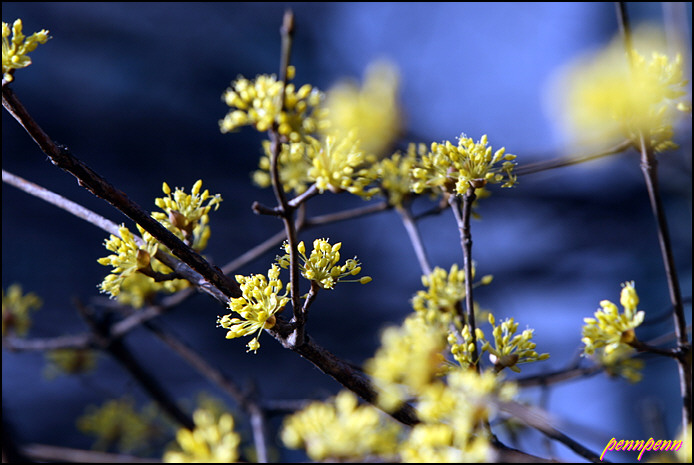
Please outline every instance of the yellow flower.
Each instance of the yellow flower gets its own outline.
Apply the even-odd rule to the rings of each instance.
[[[138,226],[141,232],[149,240],[146,240],[143,249],[138,245],[133,234],[124,226],[119,227],[120,238],[112,234],[109,239],[105,241],[105,245],[106,249],[116,253],[96,260],[102,265],[111,266],[114,268],[99,286],[102,293],[108,293],[113,298],[117,297],[121,290],[121,286],[125,279],[135,274],[140,270],[151,268],[151,261],[157,251],[158,245],[156,241],[149,235],[145,235],[143,230]]]
[[[30,311],[39,309],[42,305],[42,301],[35,293],[28,293],[23,296],[21,284],[13,284],[8,287],[7,292],[2,291],[2,335],[3,337],[11,332],[18,336],[25,336],[31,325]]]
[[[658,152],[677,147],[672,141],[675,109],[683,109],[679,98],[684,95],[686,82],[683,78],[682,57],[678,54],[671,58],[662,53],[664,46],[657,36],[661,34],[651,29],[641,27],[633,33],[634,50],[625,52],[623,39],[618,36],[603,50],[590,56],[581,58],[561,72],[556,79],[552,96],[553,101],[559,102],[557,120],[562,122],[567,132],[580,142],[609,146],[629,138],[638,148],[641,133],[649,146]],[[648,50],[651,54],[645,55],[640,50]]]
[[[281,434],[282,441],[287,447],[294,448],[304,447],[312,460],[319,461],[329,458],[333,460],[353,460],[372,455],[392,455],[396,454],[397,440],[400,429],[398,425],[372,406],[367,404],[360,406],[355,395],[349,391],[342,390],[335,398],[325,402],[314,402],[301,411],[285,418]]]
[[[45,376],[50,379],[62,374],[78,374],[85,373],[92,370],[96,367],[97,352],[89,349],[58,349],[46,351],[46,358],[49,364],[45,370]]]
[[[181,239],[197,251],[203,250],[206,246],[210,235],[209,220],[209,213],[213,206],[217,210],[222,199],[220,194],[211,195],[207,189],[201,193],[202,180],[198,180],[193,186],[190,194],[186,194],[183,189],[178,188],[172,193],[170,188],[165,181],[161,187],[166,197],[155,199],[155,204],[165,212],[152,212],[152,217],[156,219]]]
[[[310,143],[299,142],[297,143],[282,144],[278,160],[278,164],[279,178],[285,192],[293,191],[297,194],[303,193],[313,181],[308,174],[311,164],[311,157],[314,149]],[[263,141],[262,145],[265,155],[261,157],[259,164],[259,169],[253,173],[253,181],[259,186],[264,188],[271,186],[270,166],[271,154],[271,145],[269,141]]]
[[[242,297],[229,299],[229,309],[238,314],[242,318],[232,318],[232,313],[218,318],[218,326],[228,329],[226,337],[228,339],[240,337],[255,333],[258,333],[247,345],[249,351],[256,352],[260,346],[258,339],[262,330],[272,328],[276,322],[275,314],[283,310],[289,300],[287,293],[279,294],[283,287],[282,282],[279,278],[279,267],[273,264],[268,273],[268,278],[261,274],[248,277],[237,274],[236,279],[240,285],[242,292]]]
[[[181,451],[170,450],[164,454],[163,461],[167,463],[226,463],[235,462],[239,459],[238,448],[240,441],[240,437],[234,430],[234,420],[231,414],[223,413],[216,418],[214,414],[204,409],[197,409],[192,416],[196,426],[193,431],[183,428],[179,429],[176,435],[177,443]]]
[[[77,419],[77,427],[83,433],[95,437],[96,441],[93,447],[99,450],[107,450],[114,446],[121,452],[130,452],[144,449],[163,432],[155,421],[155,410],[151,407],[146,407],[140,412],[136,412],[133,399],[126,398],[107,401],[100,407],[88,406],[84,414]]]
[[[596,349],[604,347],[605,355],[608,356],[622,345],[631,343],[636,340],[634,329],[642,323],[645,316],[644,311],[635,311],[639,301],[634,286],[634,281],[623,283],[620,301],[624,308],[624,313],[620,314],[616,305],[608,300],[604,300],[600,302],[602,309],[595,312],[595,318],[584,318],[583,336],[581,341],[585,343],[584,354],[589,355],[593,354]]]
[[[488,146],[488,140],[486,134],[477,142],[463,134],[459,138],[457,146],[448,141],[441,144],[432,143],[430,152],[421,159],[420,166],[412,170],[415,181],[413,185],[413,192],[420,193],[427,189],[437,188],[449,193],[465,194],[470,187],[477,189],[482,188],[488,183],[499,183],[503,181],[502,187],[512,187],[516,182],[516,177],[512,172],[516,155],[505,154],[505,147],[492,153],[492,148]],[[501,167],[494,166],[501,162]]]
[[[437,266],[429,275],[422,275],[422,283],[427,289],[418,291],[412,300],[413,309],[422,314],[429,323],[438,322],[445,327],[454,320],[458,307],[465,297],[466,293],[465,284],[465,271],[459,268],[457,264],[453,264],[449,272]],[[473,263],[473,278],[475,273],[475,268]]]
[[[322,112],[317,109],[322,98],[322,93],[308,84],[296,89],[295,85],[290,83],[286,85],[284,97],[284,112],[280,107],[280,95],[283,84],[275,75],[259,75],[252,82],[240,76],[223,94],[223,99],[232,110],[219,122],[222,133],[232,132],[242,126],[251,125],[261,132],[269,131],[273,124],[277,121],[279,133],[295,143],[302,140],[305,136],[316,132],[322,124]],[[287,79],[292,79],[294,72],[294,68],[290,67]]]
[[[406,153],[395,152],[391,157],[385,158],[373,166],[374,178],[377,179],[388,200],[389,204],[396,206],[402,206],[403,202],[411,195],[413,182],[412,175],[412,171],[417,165],[422,156],[428,152],[425,144],[418,144],[410,143]]]
[[[345,136],[354,130],[360,141],[360,148],[369,154],[379,156],[392,145],[399,134],[401,127],[401,112],[397,99],[398,83],[399,79],[397,69],[390,63],[383,61],[378,61],[370,64],[365,73],[364,82],[361,88],[355,83],[351,81],[343,81],[331,88],[326,94],[325,105],[329,125],[324,133]]]
[[[420,392],[434,379],[443,374],[445,361],[442,353],[445,346],[444,334],[436,328],[429,325],[416,313],[405,319],[400,327],[395,326],[385,329],[381,337],[381,346],[373,357],[365,362],[364,366],[365,372],[372,377],[379,391],[378,400],[379,406],[388,411],[392,411],[411,396]]]
[[[549,354],[538,354],[535,350],[536,344],[531,341],[534,329],[526,329],[520,335],[515,335],[518,328],[518,323],[512,318],[508,318],[502,322],[499,326],[495,325],[495,317],[490,313],[488,319],[493,328],[494,343],[495,347],[485,340],[483,332],[478,328],[476,335],[482,343],[482,351],[487,351],[496,371],[500,371],[505,368],[508,368],[515,372],[520,372],[520,368],[517,367],[518,364],[545,360],[549,358]]]
[[[12,39],[9,41],[10,31],[9,23],[2,22],[2,66],[3,80],[10,82],[13,80],[13,74],[14,70],[29,66],[33,62],[27,54],[35,50],[38,44],[45,44],[49,38],[47,30],[43,29],[27,37],[22,32],[22,23],[21,19],[17,19],[12,26]]]
[[[313,149],[310,154],[311,164],[308,174],[315,183],[318,189],[322,193],[328,190],[335,193],[346,191],[369,200],[377,192],[378,188],[365,189],[372,181],[369,176],[370,172],[367,168],[370,160],[359,147],[359,143],[354,133],[339,136],[327,136],[319,145],[315,141],[311,144]]]
[[[343,265],[339,265],[340,257],[341,242],[331,245],[328,239],[316,239],[313,243],[313,249],[307,258],[304,241],[299,243],[297,247],[302,263],[300,267],[302,274],[305,278],[315,282],[323,289],[333,289],[337,281],[352,282],[356,281],[365,284],[371,281],[371,277],[365,276],[357,280],[343,279],[351,276],[355,276],[361,272],[361,264],[356,257],[346,260]],[[286,254],[277,258],[279,265],[286,269],[289,265],[289,244],[285,242],[284,247]]]

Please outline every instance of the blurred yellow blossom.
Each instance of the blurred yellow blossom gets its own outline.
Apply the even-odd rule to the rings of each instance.
[[[280,181],[285,192],[293,191],[297,194],[303,193],[313,183],[313,179],[309,176],[308,172],[311,167],[311,157],[315,148],[309,143],[298,142],[296,143],[282,144],[278,160],[278,169]],[[252,174],[253,180],[257,185],[264,188],[271,186],[270,166],[271,154],[271,143],[268,141],[263,141],[262,146],[265,154],[260,158],[259,169]]]
[[[421,316],[415,313],[406,318],[402,325],[386,328],[381,335],[381,345],[373,357],[365,362],[364,369],[374,380],[379,392],[378,405],[387,411],[395,410],[400,404],[419,392],[435,378],[445,373],[445,360],[443,354],[445,346],[445,333],[426,323]]]
[[[618,36],[604,49],[590,55],[582,57],[561,70],[555,79],[550,98],[557,111],[556,120],[561,121],[568,134],[582,144],[612,145],[627,139],[639,147],[641,134],[648,146],[658,152],[677,147],[672,141],[676,110],[692,111],[679,99],[686,94],[686,82],[683,78],[683,61],[680,53],[670,58],[661,51],[665,49],[662,33],[650,27],[644,26],[635,30],[633,37],[634,49],[625,52],[623,37]]]
[[[33,62],[27,54],[35,50],[39,44],[45,44],[49,38],[47,30],[43,29],[27,37],[22,32],[22,19],[17,19],[12,26],[12,38],[10,41],[10,27],[8,23],[2,22],[2,68],[3,80],[10,82],[13,80],[13,74],[14,70],[29,66]]]
[[[371,160],[360,148],[359,142],[356,137],[354,132],[338,136],[327,136],[319,145],[314,141],[310,155],[311,165],[308,174],[315,183],[321,193],[328,190],[334,193],[346,191],[369,200],[379,190],[375,188],[366,189],[372,181],[369,176],[368,164]]]
[[[240,441],[240,436],[234,430],[234,420],[231,414],[225,413],[218,415],[203,409],[198,409],[192,414],[195,425],[194,431],[183,428],[179,429],[176,435],[177,446],[181,450],[168,450],[163,457],[163,462],[170,463],[228,463],[235,462],[239,459],[238,448]]]
[[[31,325],[30,311],[39,309],[42,306],[43,302],[36,294],[32,293],[23,294],[21,284],[13,284],[8,287],[7,292],[3,289],[2,294],[2,336],[4,337],[11,332],[18,336],[25,336]]]
[[[397,69],[393,64],[386,61],[376,61],[369,65],[365,73],[363,85],[359,87],[357,83],[347,80],[338,83],[327,92],[324,106],[327,110],[327,118],[330,124],[324,132],[328,134],[346,135],[354,131],[359,139],[361,149],[366,153],[381,157],[398,136],[401,128],[401,112],[398,101],[398,90],[399,78]]]
[[[343,390],[335,398],[325,402],[313,402],[304,409],[285,418],[281,433],[281,439],[288,448],[305,448],[310,458],[316,461],[329,460],[354,460],[364,457],[376,455],[381,456],[392,456],[396,453],[397,439],[401,429],[399,425],[369,404],[359,405],[357,398],[352,392]]]
[[[428,152],[425,144],[419,144],[409,143],[406,153],[396,152],[391,156],[383,159],[373,165],[372,170],[374,173],[372,177],[376,179],[380,186],[390,205],[397,206],[402,206],[404,201],[411,196],[413,180],[412,175],[412,171],[417,165],[420,159]]]
[[[83,433],[96,438],[93,448],[104,451],[114,447],[121,452],[141,451],[147,448],[152,440],[157,439],[163,435],[164,431],[156,418],[156,411],[153,405],[147,406],[139,412],[135,410],[134,401],[128,397],[119,399],[109,400],[100,407],[90,405],[85,409],[85,413],[77,419],[77,427]]]
[[[98,353],[91,349],[57,349],[47,351],[45,356],[48,363],[44,372],[44,374],[49,380],[63,374],[78,374],[85,373],[92,370],[96,367],[96,362]]]

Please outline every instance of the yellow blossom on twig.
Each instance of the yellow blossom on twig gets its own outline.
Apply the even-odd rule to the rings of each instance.
[[[620,314],[616,305],[607,299],[600,302],[602,308],[595,312],[595,318],[584,318],[583,334],[582,341],[585,345],[584,354],[589,355],[599,348],[604,348],[605,355],[609,355],[622,345],[634,342],[636,338],[634,329],[643,322],[645,315],[644,311],[636,311],[639,301],[633,281],[623,283],[620,300],[625,312]]]
[[[284,93],[284,111],[280,106],[280,95],[284,84],[274,75],[260,75],[251,81],[240,76],[223,94],[223,99],[232,110],[219,122],[222,133],[230,132],[247,125],[254,126],[258,131],[263,132],[270,130],[273,124],[277,122],[279,133],[295,143],[301,140],[307,135],[315,133],[322,124],[322,112],[317,109],[322,99],[322,93],[307,83],[298,89],[291,83],[286,85]],[[288,79],[292,79],[294,72],[294,67],[289,67]]]
[[[575,61],[559,74],[554,85],[552,102],[559,102],[556,119],[562,122],[567,132],[580,143],[610,146],[629,138],[638,148],[642,134],[647,145],[658,152],[677,147],[672,141],[676,110],[691,111],[690,105],[684,105],[680,98],[685,95],[687,81],[683,77],[683,60],[680,53],[671,58],[662,52],[665,48],[657,32],[650,28],[640,27],[633,33],[634,50],[625,51],[622,37],[618,36],[603,50]]]
[[[346,260],[343,265],[339,265],[342,242],[331,245],[328,239],[316,239],[313,243],[313,249],[307,258],[304,241],[300,241],[297,247],[302,262],[299,266],[302,274],[305,278],[315,282],[323,289],[333,289],[337,282],[359,282],[364,285],[372,280],[367,275],[358,279],[344,279],[361,273],[361,264],[356,257]],[[289,243],[283,245],[286,255],[277,257],[278,264],[286,269],[289,265]]]
[[[507,368],[515,372],[521,372],[517,364],[547,360],[550,354],[538,354],[535,350],[536,345],[532,340],[534,329],[526,329],[520,334],[516,334],[519,324],[512,318],[507,318],[497,327],[494,316],[490,313],[488,319],[493,328],[494,347],[485,338],[483,332],[478,328],[476,333],[478,338],[483,344],[481,350],[489,353],[489,357],[497,372]]]
[[[32,293],[23,294],[21,285],[17,284],[13,284],[8,287],[7,292],[3,289],[2,294],[2,336],[4,337],[11,332],[18,336],[25,336],[31,325],[30,311],[39,309],[42,305],[42,301],[36,294]]]
[[[239,459],[238,447],[240,443],[240,435],[234,431],[234,420],[231,414],[223,413],[216,418],[214,414],[204,409],[198,409],[192,414],[195,425],[194,431],[183,428],[179,429],[176,435],[176,443],[180,450],[169,450],[164,454],[163,462],[170,463],[228,463],[235,462]]]
[[[247,345],[249,351],[256,352],[260,346],[258,339],[262,331],[273,327],[276,322],[275,314],[283,310],[289,301],[286,290],[284,294],[279,294],[283,287],[282,282],[279,278],[280,268],[276,265],[272,265],[267,275],[258,274],[248,277],[237,274],[236,279],[240,285],[243,297],[229,299],[229,309],[237,314],[242,318],[236,318],[231,314],[218,318],[218,325],[228,330],[226,337],[228,339],[240,337],[255,333],[257,334]]]
[[[2,66],[3,80],[9,82],[13,81],[13,74],[14,70],[29,66],[33,62],[27,54],[35,50],[39,44],[45,44],[49,38],[47,30],[43,29],[27,37],[22,32],[22,19],[17,19],[12,26],[12,38],[10,41],[10,27],[8,23],[2,22]]]
[[[397,438],[400,432],[400,426],[368,403],[360,406],[356,397],[352,392],[343,390],[335,398],[325,402],[314,402],[302,410],[286,418],[281,433],[282,440],[287,447],[294,448],[304,447],[312,460],[321,461],[329,458],[335,460],[357,459],[373,455],[390,456],[396,454]]]
[[[190,194],[186,194],[182,188],[176,188],[172,195],[171,189],[165,181],[161,187],[167,197],[155,198],[155,204],[165,212],[152,212],[152,217],[156,219],[195,250],[200,251],[205,248],[210,235],[209,220],[209,213],[213,207],[217,210],[222,199],[219,193],[212,196],[206,188],[201,194],[202,180],[198,180],[193,186]]]
[[[456,146],[449,141],[442,143],[432,143],[430,152],[422,158],[419,166],[414,168],[412,173],[415,180],[412,188],[415,193],[420,193],[427,189],[438,189],[445,192],[461,195],[465,194],[471,187],[475,189],[482,188],[488,183],[494,184],[503,182],[502,187],[512,187],[516,182],[516,177],[513,173],[515,155],[505,154],[505,147],[492,152],[486,135],[476,142],[462,134]]]

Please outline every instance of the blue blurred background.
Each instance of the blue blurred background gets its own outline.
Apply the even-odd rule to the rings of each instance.
[[[292,58],[299,85],[308,82],[324,91],[344,77],[359,79],[370,62],[384,57],[399,66],[406,136],[400,143],[453,140],[463,132],[476,139],[487,133],[494,148],[505,146],[523,164],[564,155],[567,144],[543,108],[547,84],[553,72],[578,54],[605,45],[618,31],[613,3],[23,3],[5,2],[2,8],[3,21],[23,20],[25,34],[48,28],[53,39],[33,53],[33,66],[17,72],[12,88],[45,131],[146,209],[153,210],[163,182],[188,189],[198,179],[225,200],[211,218],[212,236],[205,255],[221,266],[282,228],[277,219],[252,214],[252,201],[273,204],[272,192],[252,186],[250,174],[257,166],[262,136],[251,130],[222,135],[217,123],[228,111],[221,94],[235,77],[277,72],[279,64],[279,28],[285,7],[294,9],[297,26]],[[494,282],[474,294],[481,307],[534,328],[538,351],[552,354],[548,361],[523,368],[523,375],[558,369],[569,364],[579,347],[583,317],[591,316],[603,298],[618,302],[621,282],[634,279],[647,317],[666,311],[669,301],[655,229],[636,153],[629,152],[595,163],[522,177],[516,189],[497,189],[479,208],[482,219],[473,223],[474,256],[480,274],[494,274]],[[36,313],[29,337],[52,337],[86,331],[71,302],[76,298],[89,303],[108,270],[95,261],[105,255],[103,231],[4,184],[2,188],[2,289],[15,282],[43,297],[44,307]],[[373,282],[367,286],[345,285],[320,295],[312,311],[309,332],[317,342],[347,360],[360,363],[373,354],[384,326],[400,322],[411,309],[409,299],[421,287],[419,266],[396,212],[388,212],[354,221],[316,228],[302,234],[302,240],[324,237],[343,242],[343,254],[358,256]],[[678,432],[680,403],[676,367],[670,360],[648,359],[643,382],[633,385],[601,375],[553,387],[546,407],[561,421],[562,431],[600,452],[610,438],[674,437]],[[73,426],[85,407],[127,393],[144,402],[146,396],[116,363],[103,356],[95,374],[45,380],[43,354],[3,352],[3,419],[14,428],[17,441],[87,448],[92,443]],[[265,400],[324,398],[339,391],[337,383],[265,335],[257,355],[247,354],[242,340],[226,340],[214,321],[225,310],[201,294],[157,321],[241,383],[255,382]],[[691,121],[677,139],[681,149],[660,157],[662,187],[684,296],[691,296]],[[13,119],[3,111],[2,168],[51,189],[119,223],[128,219],[78,186],[74,178],[53,167]],[[135,330],[124,341],[177,399],[193,399],[201,391],[223,396],[144,330]],[[432,264],[446,268],[462,259],[458,233],[450,211],[419,223]],[[691,37],[691,3],[664,6],[649,2],[628,4],[632,21],[667,22],[673,15]],[[310,215],[363,205],[361,199],[328,194],[309,203]],[[673,331],[668,318],[661,324],[644,326],[637,334],[644,340]],[[266,272],[276,249],[238,271],[244,274]],[[548,455],[537,435],[527,435],[518,446],[527,452]],[[663,414],[661,426],[645,419],[654,407]],[[578,458],[558,444],[553,453],[567,460]],[[524,390],[521,398],[537,403],[540,390]],[[691,50],[684,58],[691,78]],[[431,206],[424,200],[414,210]]]

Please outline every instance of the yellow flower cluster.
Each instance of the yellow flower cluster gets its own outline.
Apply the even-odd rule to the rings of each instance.
[[[92,448],[105,451],[113,447],[122,452],[130,452],[145,449],[152,440],[156,439],[162,432],[161,428],[156,424],[155,419],[156,412],[152,406],[144,408],[141,413],[135,410],[134,401],[129,398],[106,401],[101,407],[88,406],[84,414],[77,419],[77,427],[83,433],[97,438]]]
[[[314,133],[322,124],[322,112],[317,108],[323,96],[321,92],[307,84],[297,89],[294,84],[290,83],[285,86],[284,97],[284,111],[281,107],[280,96],[284,84],[274,75],[259,75],[252,82],[240,76],[223,94],[223,100],[232,109],[219,124],[222,133],[230,132],[247,125],[254,126],[258,131],[263,132],[270,130],[273,124],[277,122],[279,133],[287,137],[290,141],[297,142],[304,139],[307,134]],[[292,79],[295,72],[293,67],[289,67],[288,79]]]
[[[582,341],[585,345],[584,354],[591,355],[599,348],[604,348],[604,355],[608,356],[622,345],[628,345],[636,340],[634,329],[643,322],[645,315],[644,311],[636,311],[639,299],[634,287],[634,281],[623,283],[620,299],[624,312],[620,314],[616,305],[607,299],[600,302],[602,308],[595,312],[595,318],[584,318],[585,323],[582,333]]]
[[[469,462],[489,462],[492,458],[492,449],[485,433],[480,426],[491,418],[495,411],[494,405],[496,401],[511,401],[518,392],[514,384],[502,381],[497,375],[489,371],[478,374],[473,370],[459,368],[449,372],[445,378],[431,383],[424,387],[415,404],[421,423],[415,425],[399,449],[403,461],[412,463]]]
[[[255,337],[247,344],[248,350],[256,352],[260,346],[258,339],[262,330],[272,328],[276,322],[275,314],[283,310],[289,300],[287,293],[279,294],[283,287],[282,282],[279,278],[280,268],[276,265],[272,265],[266,278],[263,274],[258,274],[248,277],[237,274],[236,279],[242,289],[242,297],[229,299],[229,309],[238,314],[241,318],[233,318],[231,314],[218,318],[218,325],[228,330],[226,337],[228,339],[235,338],[257,333]]]
[[[354,460],[375,455],[382,456],[392,456],[396,454],[397,440],[401,427],[371,405],[359,405],[356,396],[349,391],[341,391],[335,398],[325,402],[314,402],[302,410],[286,418],[281,433],[282,440],[287,447],[294,448],[304,447],[312,460],[321,461],[326,459],[337,460]]]
[[[437,266],[429,275],[422,275],[422,284],[428,289],[418,291],[412,300],[413,309],[422,314],[428,323],[438,322],[446,326],[454,320],[457,313],[457,308],[464,299],[466,294],[465,283],[465,271],[459,268],[457,264],[453,264],[449,272]],[[480,282],[485,285],[491,283],[492,275],[485,275]],[[473,263],[473,278],[476,272]]]
[[[592,358],[604,367],[605,371],[609,376],[616,377],[618,376],[624,378],[633,384],[641,381],[644,364],[643,360],[633,357],[637,354],[637,350],[624,344],[622,344],[607,354],[603,348],[599,348],[592,354]]]
[[[419,144],[409,143],[406,153],[395,152],[391,157],[385,158],[374,165],[372,169],[373,174],[371,177],[376,179],[387,198],[390,205],[397,206],[402,206],[404,201],[410,197],[412,193],[412,171],[417,165],[420,159],[428,152],[425,144]]]
[[[306,249],[303,240],[297,246],[301,261],[300,268],[302,275],[307,279],[315,282],[323,289],[333,289],[337,281],[348,282],[357,281],[364,285],[372,280],[367,275],[357,280],[348,280],[343,278],[355,276],[361,272],[361,265],[357,258],[347,259],[343,265],[339,265],[341,242],[331,245],[328,239],[316,239],[313,243],[313,249],[307,258]],[[286,255],[277,257],[278,264],[285,269],[289,266],[290,248],[287,242],[283,245]]]
[[[195,250],[200,251],[205,248],[210,235],[209,220],[209,213],[213,206],[217,210],[222,199],[220,194],[211,195],[207,189],[201,193],[202,180],[198,180],[193,186],[190,194],[186,194],[183,189],[178,188],[172,193],[170,188],[165,181],[161,187],[166,197],[155,199],[155,204],[165,212],[152,212],[152,216]]]
[[[401,403],[420,392],[434,379],[445,371],[445,360],[442,353],[445,347],[444,333],[427,324],[420,315],[414,314],[407,318],[400,327],[394,326],[385,329],[381,337],[381,346],[372,358],[366,361],[364,365],[365,372],[371,376],[379,390],[378,403],[385,411],[392,411],[398,408]]]
[[[107,293],[114,298],[120,294],[123,282],[129,277],[134,275],[141,270],[151,269],[151,262],[157,251],[158,245],[154,238],[146,233],[138,224],[137,226],[140,231],[146,239],[142,247],[136,242],[135,237],[126,226],[119,226],[119,237],[112,234],[105,244],[106,249],[116,253],[96,260],[102,265],[114,267],[110,273],[99,286],[101,293]]]
[[[282,144],[278,160],[278,164],[279,178],[285,192],[289,192],[293,190],[296,194],[300,194],[306,191],[308,186],[312,184],[313,180],[308,173],[311,166],[311,157],[315,151],[311,143],[298,142],[299,143]],[[255,183],[259,186],[264,188],[271,186],[271,178],[270,174],[271,162],[271,143],[268,141],[263,141],[262,145],[265,154],[260,158],[259,169],[254,172],[252,176]]]
[[[515,372],[520,372],[520,368],[516,367],[519,363],[548,360],[549,354],[539,354],[534,350],[536,345],[532,340],[534,329],[526,329],[521,334],[515,335],[519,324],[512,318],[508,318],[502,322],[499,326],[496,326],[494,316],[490,313],[488,319],[489,323],[493,326],[494,347],[485,339],[482,331],[478,329],[476,332],[478,340],[482,343],[482,351],[488,352],[490,360],[494,365],[495,370],[498,372],[506,367]]]
[[[460,332],[462,339],[460,342],[455,333],[451,332],[448,336],[448,341],[451,353],[454,358],[463,369],[467,369],[478,364],[478,360],[473,359],[473,354],[475,351],[475,346],[470,329],[469,325],[465,324]],[[476,332],[476,336],[478,340],[484,336],[477,327]]]
[[[562,103],[558,119],[563,122],[567,130],[582,142],[611,145],[628,138],[639,148],[641,134],[649,146],[656,151],[663,151],[677,146],[672,142],[673,132],[672,127],[677,110],[692,111],[678,99],[684,95],[686,82],[683,77],[683,60],[679,53],[672,59],[657,50],[664,50],[656,31],[648,28],[638,28],[632,38],[637,47],[626,54],[622,37],[617,37],[603,50],[591,56],[580,59],[566,69],[558,79],[555,91],[554,100]],[[637,49],[650,50],[650,58],[640,53]]]
[[[445,192],[461,195],[465,194],[471,187],[475,189],[482,188],[488,183],[498,183],[503,182],[502,187],[512,187],[516,182],[516,177],[513,173],[515,155],[506,154],[504,147],[492,153],[492,148],[488,146],[488,140],[486,134],[477,142],[461,134],[457,146],[448,141],[441,144],[432,143],[430,152],[421,159],[420,166],[415,168],[412,173],[415,179],[412,188],[415,193],[420,193],[427,189],[439,189]],[[502,166],[495,166],[500,162]]]
[[[17,19],[12,26],[12,38],[10,41],[10,27],[8,23],[2,22],[2,68],[3,80],[9,82],[13,81],[13,74],[14,70],[29,66],[33,62],[27,54],[34,51],[39,44],[45,44],[50,37],[48,35],[49,31],[43,29],[27,37],[22,32],[22,19]]]
[[[360,142],[360,147],[365,153],[381,156],[393,143],[399,134],[401,127],[401,111],[399,107],[397,96],[399,79],[397,69],[390,63],[383,61],[378,61],[371,64],[366,70],[363,84],[361,88],[355,83],[351,81],[343,81],[332,87],[326,94],[325,105],[329,125],[324,133],[344,136],[355,130]]]
[[[283,144],[279,154],[278,165],[280,181],[285,191],[293,190],[298,194],[303,192],[314,182],[321,193],[328,191],[335,193],[346,191],[367,199],[378,192],[378,188],[367,188],[373,181],[369,167],[370,160],[359,147],[359,142],[353,133],[337,136],[329,136],[320,140],[310,137],[303,141]],[[271,186],[270,169],[270,144],[264,143],[265,154],[260,160],[259,169],[253,173],[253,180],[261,187]]]
[[[346,191],[369,200],[377,192],[377,188],[366,189],[372,181],[369,176],[369,169],[365,167],[367,162],[367,157],[359,147],[359,143],[353,132],[343,136],[328,136],[319,144],[314,143],[310,158],[311,164],[308,173],[309,177],[314,181],[318,189],[322,193],[328,190],[335,193]]]
[[[51,379],[62,374],[79,374],[89,372],[95,368],[98,353],[90,349],[54,349],[46,352],[46,359],[48,363],[44,373],[47,378]]]
[[[238,447],[240,443],[240,436],[234,430],[234,420],[231,414],[226,413],[216,416],[209,411],[202,409],[197,409],[192,416],[196,427],[193,431],[183,428],[179,429],[176,435],[177,444],[181,451],[171,450],[166,452],[163,457],[163,462],[168,463],[228,463],[235,462],[239,459]]]
[[[13,284],[8,287],[7,292],[2,291],[2,336],[4,337],[11,332],[18,336],[25,336],[31,325],[30,311],[39,309],[42,305],[42,301],[36,294],[32,293],[23,294],[21,285],[17,284]]]

